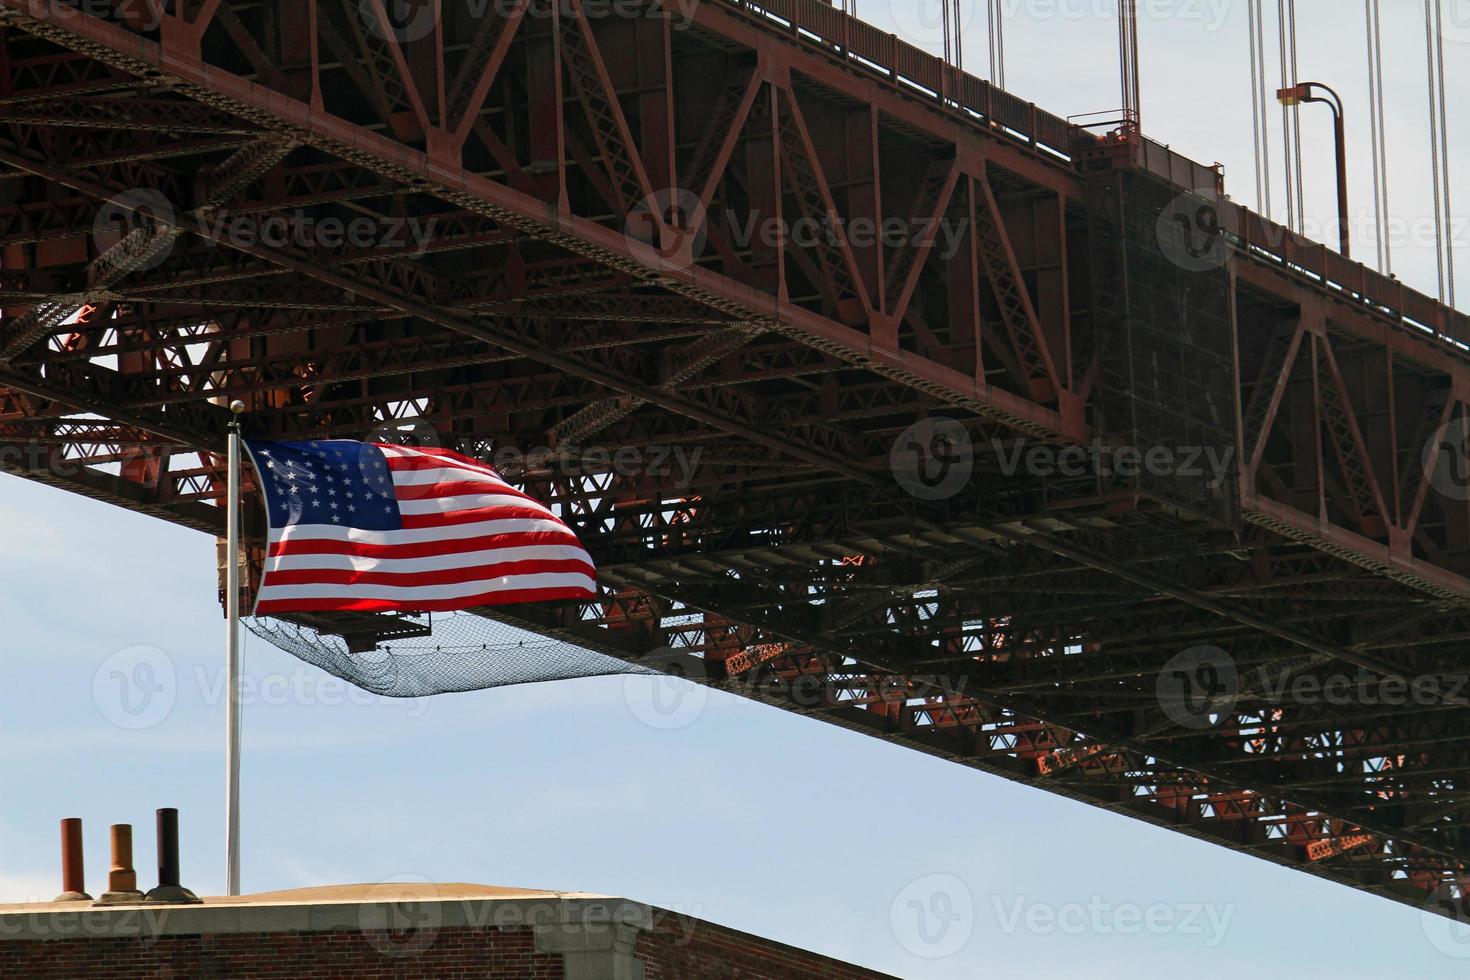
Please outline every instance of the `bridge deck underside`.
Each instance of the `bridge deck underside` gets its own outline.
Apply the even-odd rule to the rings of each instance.
[[[485,610],[494,616],[1095,804],[1405,902],[1460,885],[1470,853],[1470,690],[1461,690],[1470,625],[1470,492],[1422,462],[1462,428],[1470,381],[1462,318],[1209,196],[1189,197],[1205,168],[1138,157],[1139,141],[1098,140],[814,3],[642,5],[640,18],[594,19],[578,2],[494,4],[478,19],[447,10],[427,34],[395,24],[380,5],[274,2],[62,4],[0,0],[0,469],[217,534],[226,400],[244,399],[257,437],[363,437],[415,419],[557,504],[599,561],[603,593],[597,604]],[[1167,224],[1180,202],[1220,209],[1219,262],[1138,231]],[[1165,450],[1162,468],[1132,475],[1097,460],[1124,447]]]

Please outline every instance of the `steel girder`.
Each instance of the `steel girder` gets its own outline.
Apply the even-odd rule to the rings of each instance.
[[[1470,405],[1465,318],[1218,200],[1224,277],[1229,337],[1230,512],[1196,513],[1161,489],[1108,474],[1005,465],[1012,452],[1109,444],[1117,340],[1093,313],[1120,301],[1122,277],[1099,246],[1098,175],[1135,171],[1185,180],[1181,195],[1219,176],[1143,141],[1097,139],[813,0],[642,4],[637,17],[599,20],[580,4],[440,5],[434,30],[420,34],[376,0],[348,9],[312,2],[72,5],[47,0],[0,0],[7,58],[0,84],[0,463],[5,470],[216,533],[224,399],[243,397],[260,436],[356,435],[415,416],[467,447],[512,453],[507,472],[563,507],[604,568],[604,598],[588,607],[486,611],[634,659],[672,646],[704,681],[1407,902],[1465,877],[1468,715],[1453,651],[1470,633],[1470,513],[1433,460]],[[1156,681],[1176,653],[1203,644],[1225,650],[1241,676],[1232,704],[1204,728],[1182,726],[1162,707]],[[935,416],[972,448],[971,475],[948,496],[910,495],[889,451]],[[1280,697],[1283,684],[1329,682],[1348,671],[1366,678],[1345,704]],[[1429,703],[1385,704],[1384,690],[1414,677],[1440,682]]]

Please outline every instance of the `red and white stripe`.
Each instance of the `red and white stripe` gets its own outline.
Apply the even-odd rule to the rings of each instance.
[[[377,444],[387,460],[402,519],[402,530],[375,531],[320,524],[300,524],[271,530],[263,580],[255,609],[257,615],[326,610],[377,611],[450,611],[481,606],[560,599],[585,599],[596,595],[596,571],[591,559],[570,529],[545,506],[504,481],[492,468],[451,451]]]

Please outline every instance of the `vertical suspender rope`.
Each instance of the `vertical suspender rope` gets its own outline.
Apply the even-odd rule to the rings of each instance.
[[[1444,219],[1446,302],[1453,307],[1456,302],[1453,210],[1451,200],[1451,177],[1446,106],[1446,72],[1444,50],[1442,0],[1434,0],[1436,61],[1438,75],[1436,100],[1439,117],[1440,164]]]
[[[1439,300],[1446,301],[1445,244],[1440,164],[1439,117],[1436,94],[1438,90],[1435,57],[1435,36],[1432,0],[1425,0],[1426,58],[1429,97],[1430,125],[1431,168],[1436,234],[1436,256]]]
[[[1384,177],[1380,169],[1378,152],[1381,124],[1376,96],[1378,86],[1377,73],[1374,0],[1364,0],[1365,10],[1369,96],[1371,153],[1374,199],[1375,240],[1378,271],[1383,272],[1386,244],[1385,215],[1382,209],[1382,185]]]
[[[950,0],[941,0],[942,42],[942,59],[946,65],[953,65],[952,49]]]
[[[1118,10],[1118,59],[1121,89],[1120,104],[1124,120],[1132,122],[1129,109],[1128,58],[1126,40],[1127,27],[1126,22],[1126,10],[1127,0],[1117,0]]]
[[[1141,129],[1140,110],[1139,55],[1136,0],[1118,0],[1120,65],[1123,109],[1125,117],[1135,129]]]
[[[997,87],[1004,89],[1006,84],[1005,73],[1003,6],[1003,0],[987,0],[987,13],[990,48],[990,81]]]
[[[1257,207],[1265,216],[1270,217],[1269,169],[1269,147],[1264,115],[1265,109],[1262,98],[1264,54],[1258,42],[1258,27],[1261,17],[1261,0],[1248,0],[1248,34],[1251,67],[1251,100]]]
[[[955,63],[959,75],[963,78],[964,66],[963,38],[962,34],[964,19],[962,15],[962,7],[964,0],[953,0],[953,29],[955,41]]]
[[[1305,234],[1304,184],[1301,141],[1300,104],[1296,103],[1290,109],[1293,133],[1293,155],[1296,198],[1297,230],[1299,234]],[[1288,15],[1291,85],[1296,86],[1300,80],[1298,55],[1299,54],[1295,0],[1288,0]]]
[[[1256,38],[1260,61],[1260,91],[1262,155],[1265,212],[1269,216],[1272,206],[1269,130],[1268,114],[1271,98],[1267,80],[1265,34],[1265,0],[1256,0]]]
[[[1283,146],[1287,227],[1296,230],[1296,219],[1294,185],[1294,172],[1292,164],[1293,147],[1291,137],[1291,109],[1283,104],[1282,112]],[[1279,54],[1280,66],[1280,87],[1285,88],[1295,83],[1289,75],[1288,49],[1288,36],[1286,24],[1286,6],[1289,0],[1277,0]]]
[[[957,75],[963,72],[963,62],[961,32],[962,23],[961,6],[964,0],[941,0],[943,59],[946,64],[958,69]]]
[[[1390,185],[1387,163],[1387,123],[1384,92],[1383,43],[1380,0],[1366,0],[1369,14],[1369,99],[1374,128],[1372,153],[1375,181],[1375,208],[1379,232],[1381,237],[1379,269],[1385,274],[1392,275],[1392,232],[1389,189]]]
[[[1385,274],[1392,274],[1392,232],[1390,220],[1389,193],[1389,176],[1386,151],[1387,141],[1384,91],[1383,46],[1380,12],[1380,0],[1371,0],[1374,38],[1373,58],[1376,80],[1376,90],[1370,95],[1376,103],[1379,122],[1377,152],[1377,167],[1382,179],[1381,197],[1379,206],[1384,236],[1384,250],[1382,258],[1382,267]]]

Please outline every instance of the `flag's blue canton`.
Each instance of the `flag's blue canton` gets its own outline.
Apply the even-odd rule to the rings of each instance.
[[[246,440],[264,488],[271,527],[278,529],[297,524],[321,524],[372,530],[396,530],[402,527],[391,474],[384,454],[375,446],[348,440],[329,440],[294,442],[270,442]]]

